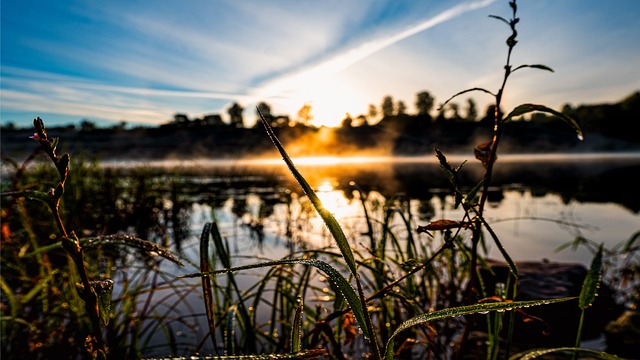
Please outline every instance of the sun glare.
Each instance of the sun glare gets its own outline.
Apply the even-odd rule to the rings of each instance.
[[[364,112],[367,107],[367,103],[360,93],[338,79],[327,79],[315,82],[307,88],[300,89],[291,101],[291,106],[298,108],[291,112],[296,113],[305,104],[311,105],[311,113],[313,117],[311,124],[317,126],[322,126],[335,127],[339,126],[348,113],[354,118]]]

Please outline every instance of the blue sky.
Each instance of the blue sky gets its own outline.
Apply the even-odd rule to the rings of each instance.
[[[133,124],[153,125],[168,122],[176,112],[196,117],[212,113],[227,115],[226,109],[236,100],[245,107],[245,121],[251,124],[255,119],[255,104],[261,100],[270,104],[274,113],[294,115],[306,102],[312,106],[315,125],[337,123],[348,112],[355,116],[367,112],[368,103],[379,105],[385,94],[407,103],[409,113],[414,111],[415,94],[426,89],[440,102],[463,89],[480,86],[494,91],[499,87],[506,53],[507,26],[487,15],[511,16],[507,0],[434,1],[360,0],[347,1],[245,0],[63,1],[1,0],[1,121],[26,126],[38,115],[49,125],[76,123],[85,118],[106,126],[125,120]],[[557,72],[521,70],[512,77],[504,101],[505,110],[524,102],[541,103],[559,109],[564,103],[579,104],[617,101],[640,87],[640,0],[520,0],[519,5],[519,41],[513,56],[513,64],[546,64]],[[491,99],[483,94],[473,94],[482,112]]]

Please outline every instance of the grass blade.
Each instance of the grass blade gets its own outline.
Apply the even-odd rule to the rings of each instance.
[[[210,336],[214,347],[217,352],[217,346],[215,326],[215,310],[211,280],[208,275],[203,275],[201,280],[203,291],[204,302],[208,324]],[[200,239],[200,271],[205,274],[210,272],[209,257],[209,236],[212,225],[211,223],[206,223],[204,227]]]
[[[501,302],[477,304],[440,310],[419,315],[404,322],[396,329],[387,342],[385,353],[385,359],[389,360],[393,359],[394,338],[401,332],[411,327],[436,320],[444,319],[458,316],[495,311],[506,311],[526,307],[562,302],[575,299],[573,296],[567,298],[563,298],[543,300],[537,300],[510,302]]]
[[[350,271],[354,277],[358,277],[355,259],[352,250],[341,227],[335,218],[323,205],[319,198],[303,176],[300,173],[295,166],[265,118],[260,113],[262,122],[270,138],[279,152],[294,177],[300,185],[318,213],[321,217],[335,240],[343,256]]]
[[[333,284],[345,299],[353,312],[355,317],[362,329],[364,336],[368,339],[373,339],[373,332],[367,325],[366,317],[363,305],[356,291],[348,280],[336,269],[327,263],[316,259],[283,259],[279,260],[224,269],[211,272],[212,275],[259,268],[276,266],[286,264],[299,264],[313,266],[324,272]],[[194,274],[189,274],[181,276],[181,278],[188,278],[199,277],[203,275],[201,272]]]
[[[256,339],[255,332],[249,328],[252,323],[247,309],[244,303],[242,293],[232,273],[228,273],[228,282],[235,292],[238,298],[237,306],[237,310],[239,317],[240,325],[244,327],[243,337],[245,337],[242,342],[248,351],[252,353],[256,353]],[[211,223],[210,231],[217,254],[217,258],[225,268],[231,268],[231,259],[226,247],[221,236],[216,222]]]
[[[294,353],[301,351],[302,326],[302,318],[303,314],[304,304],[302,297],[298,297],[299,305],[297,308],[293,318],[291,334],[291,352]]]
[[[593,259],[589,270],[583,283],[579,299],[579,306],[581,309],[585,309],[591,306],[597,295],[598,289],[600,285],[600,281],[602,276],[602,263],[603,247],[601,244],[596,254]]]
[[[240,355],[218,356],[190,356],[189,359],[196,360],[281,360],[299,360],[316,359],[321,356],[326,355],[326,351],[322,349],[314,349],[310,350],[307,350],[294,353],[284,354],[272,354],[250,355]],[[186,357],[166,357],[164,358],[154,358],[154,360],[182,360]]]
[[[601,351],[589,349],[570,347],[563,347],[559,348],[556,348],[533,350],[513,355],[513,356],[508,359],[513,360],[530,360],[535,359],[542,356],[553,353],[564,353],[569,354],[575,352],[585,355],[585,358],[594,359],[612,360],[621,358]]]

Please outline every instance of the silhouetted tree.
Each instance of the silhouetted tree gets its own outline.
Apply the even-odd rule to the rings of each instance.
[[[258,124],[260,121],[260,113],[264,117],[267,122],[271,124],[273,122],[274,118],[274,117],[271,112],[271,108],[268,104],[264,102],[261,102],[257,104],[257,108],[256,113],[258,117]]]
[[[390,96],[385,96],[383,99],[382,105],[381,107],[383,119],[385,117],[393,116],[394,115],[395,107],[393,102],[393,98]]]
[[[449,118],[453,120],[460,120],[461,118],[460,114],[459,113],[459,106],[457,103],[453,102],[452,102],[448,104],[448,105],[450,112]]]
[[[85,132],[90,132],[95,130],[96,128],[96,127],[95,123],[86,119],[83,119],[80,125],[80,131]]]
[[[377,107],[374,104],[370,104],[368,109],[368,113],[369,119],[373,122],[377,119],[378,115]]]
[[[7,130],[9,131],[17,129],[15,123],[10,121],[11,122],[9,122],[5,124],[0,125],[0,126],[3,130]]]
[[[405,115],[406,113],[406,107],[405,103],[401,100],[399,100],[397,104],[397,112],[396,110],[397,115]]]
[[[477,113],[477,108],[475,102],[472,98],[467,99],[466,115],[465,119],[468,121],[475,122],[477,119],[478,114]]]
[[[287,115],[283,115],[273,116],[272,114],[271,118],[270,125],[275,128],[276,127],[281,127],[288,126],[290,123],[290,117]]]
[[[188,123],[190,121],[186,114],[178,113],[174,115],[174,119],[173,122],[180,125],[184,125]]]
[[[208,114],[210,115],[205,115],[201,121],[198,123],[202,126],[226,126],[226,125],[222,118],[219,114]]]
[[[360,115],[356,118],[354,126],[368,126],[369,124],[365,115]]]
[[[302,124],[306,126],[308,126],[310,121],[315,117],[311,114],[312,106],[308,104],[304,104],[298,112],[296,118],[296,122]]]
[[[495,110],[496,108],[494,104],[489,104],[486,109],[485,114],[481,120],[480,121],[483,125],[488,127],[493,125],[495,121]]]
[[[353,120],[350,114],[348,113],[347,113],[345,118],[342,120],[341,125],[342,128],[351,128],[353,124]]]
[[[433,107],[434,102],[434,98],[427,91],[423,91],[417,94],[416,103],[417,115],[429,115]]]
[[[124,131],[127,123],[125,121],[121,121],[117,124],[114,124],[111,128],[112,131],[115,132],[119,132]]]
[[[244,126],[243,115],[242,115],[244,108],[236,102],[234,102],[234,104],[228,109],[228,113],[230,118],[230,124],[232,127],[239,128],[243,128]]]

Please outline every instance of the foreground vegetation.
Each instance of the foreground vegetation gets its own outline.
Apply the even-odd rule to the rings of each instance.
[[[512,66],[511,53],[517,42],[517,3],[510,0],[511,18],[492,16],[510,28],[504,78],[497,91],[475,88],[459,92],[453,98],[472,91],[487,93],[495,100],[491,137],[474,148],[475,158],[485,166],[484,178],[472,188],[462,187],[458,180],[465,163],[453,168],[441,150],[435,152],[444,173],[448,176],[456,205],[465,211],[461,218],[436,220],[413,228],[410,211],[400,197],[385,199],[386,203],[376,209],[356,183],[352,185],[362,201],[366,231],[356,239],[349,238],[294,164],[265,117],[261,118],[267,134],[331,235],[335,246],[319,249],[300,244],[291,247],[290,255],[278,260],[232,258],[228,240],[223,237],[215,220],[205,226],[200,237],[199,260],[182,259],[166,250],[167,235],[180,236],[180,210],[159,214],[152,193],[155,184],[146,176],[124,188],[117,177],[93,178],[90,167],[73,168],[69,154],[58,155],[58,139],[50,139],[40,118],[34,121],[37,150],[21,165],[17,164],[13,180],[3,192],[2,254],[2,358],[136,358],[154,354],[158,334],[163,334],[163,356],[196,355],[209,343],[213,353],[208,358],[233,359],[377,358],[455,358],[478,351],[488,358],[532,358],[551,353],[587,354],[597,358],[615,358],[603,352],[579,348],[583,324],[581,316],[574,344],[559,348],[531,349],[515,355],[512,346],[516,317],[533,307],[573,301],[584,315],[594,302],[609,253],[596,243],[593,262],[584,280],[580,297],[518,301],[518,268],[483,214],[504,129],[517,117],[534,112],[549,113],[564,121],[582,138],[582,128],[570,117],[541,105],[524,103],[505,115],[500,109],[505,86],[512,73],[526,69],[551,70],[542,64]],[[498,247],[509,270],[506,280],[488,289],[479,269],[491,270],[482,257],[482,248],[490,241]],[[176,330],[199,327],[194,317],[206,317],[204,334],[196,346],[186,349]],[[485,328],[486,342],[477,350],[469,346],[471,330]],[[30,169],[26,166],[39,154],[47,156],[54,167]],[[257,282],[244,286],[243,272],[261,268]],[[192,306],[187,297],[201,291],[204,314]],[[634,256],[636,235],[620,251]],[[418,241],[417,233],[431,236],[430,241]],[[137,238],[124,232],[133,226]],[[117,190],[130,193],[120,198]]]

